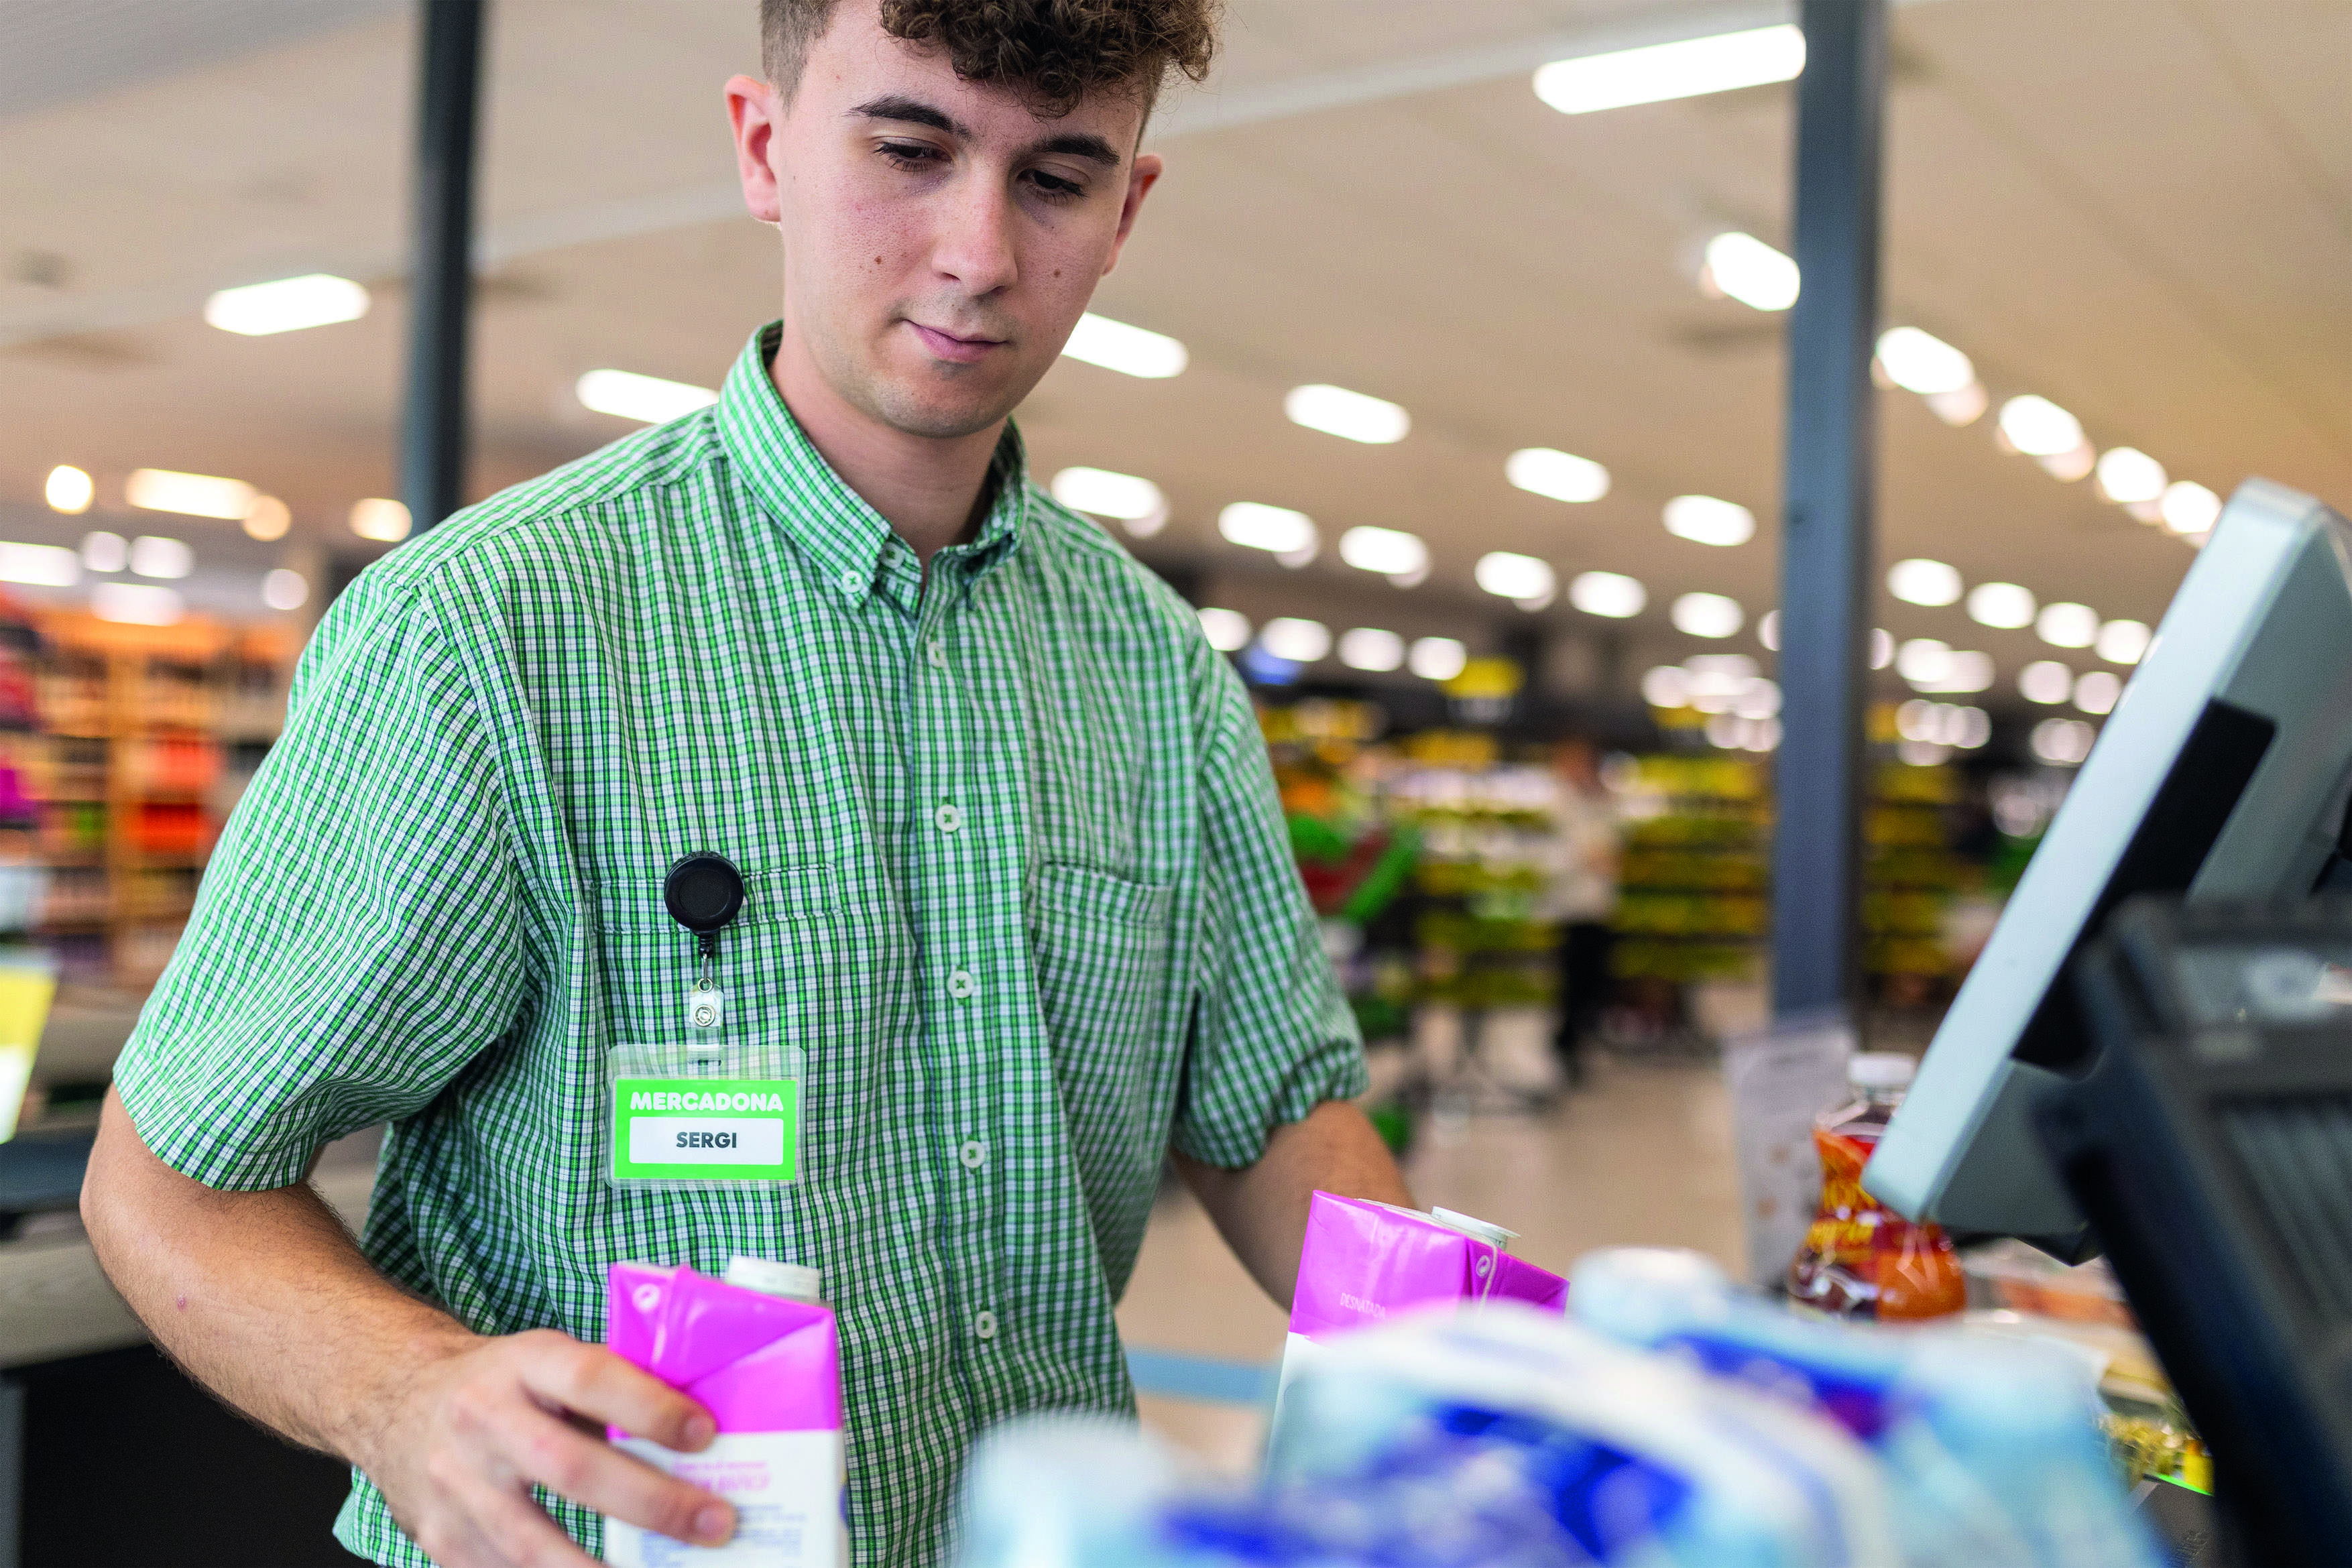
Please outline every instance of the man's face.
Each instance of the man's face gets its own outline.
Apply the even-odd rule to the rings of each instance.
[[[961,82],[942,55],[891,37],[881,28],[876,0],[841,0],[824,35],[813,45],[791,103],[740,78],[728,89],[746,191],[755,214],[778,224],[783,245],[785,329],[842,400],[897,431],[948,438],[984,430],[1007,415],[1051,366],[1101,277],[1110,269],[1159,162],[1134,154],[1145,107],[1127,93],[1097,93],[1059,120],[1037,118],[1009,89]]]

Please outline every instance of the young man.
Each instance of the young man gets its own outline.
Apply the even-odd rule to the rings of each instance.
[[[852,1522],[860,1563],[922,1563],[938,1555],[965,1445],[989,1421],[1034,1406],[1131,1407],[1114,1313],[1167,1150],[1263,1287],[1287,1301],[1312,1187],[1406,1202],[1394,1166],[1348,1097],[1361,1087],[1360,1050],[1294,873],[1249,703],[1185,605],[1100,532],[1032,486],[1008,413],[1053,362],[1160,170],[1138,140],[1162,74],[1206,68],[1210,0],[767,0],[768,84],[727,86],[746,201],[783,239],[784,318],[753,337],[713,410],[638,435],[465,513],[371,570],[334,606],[304,661],[287,731],[225,835],[186,936],[118,1070],[83,1203],[110,1275],[172,1355],[243,1411],[357,1468],[340,1537],[383,1563],[586,1563],[608,1513],[697,1543],[728,1538],[727,1506],[604,1444],[607,1422],[682,1450],[710,1441],[708,1413],[602,1350],[605,1268],[628,1258],[716,1271],[738,1253],[819,1266],[844,1334]],[[692,1059],[798,1075],[797,1180],[615,1183],[617,1077]],[[384,1120],[392,1124],[365,1235],[356,1248],[302,1181],[324,1142]],[[712,959],[665,910],[665,873],[697,851],[727,856],[748,889]],[[698,1034],[688,995],[719,989],[724,1022]]]

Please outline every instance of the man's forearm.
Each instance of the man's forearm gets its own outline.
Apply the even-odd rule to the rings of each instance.
[[[1311,1195],[1316,1189],[1412,1207],[1413,1201],[1388,1147],[1360,1111],[1348,1103],[1329,1100],[1299,1121],[1276,1129],[1256,1163],[1237,1170],[1220,1169],[1177,1154],[1172,1156],[1188,1186],[1210,1214],[1223,1237],[1268,1295],[1286,1310],[1292,1300]]]
[[[82,1197],[83,1218],[100,1260],[120,1292],[171,1356],[226,1401],[292,1440],[356,1462],[370,1414],[383,1407],[387,1382],[472,1335],[446,1313],[399,1291],[370,1266],[334,1215],[307,1184],[252,1193],[215,1192],[172,1169],[146,1149],[118,1098],[109,1093]]]

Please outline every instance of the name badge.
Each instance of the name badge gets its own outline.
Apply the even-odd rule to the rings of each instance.
[[[765,1079],[614,1077],[613,1093],[613,1181],[738,1181],[788,1182],[796,1179],[800,1085],[796,1078]]]

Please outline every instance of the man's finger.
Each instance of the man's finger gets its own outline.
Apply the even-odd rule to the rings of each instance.
[[[730,1537],[734,1527],[733,1509],[714,1494],[670,1476],[530,1405],[517,1402],[502,1409],[495,1420],[494,1438],[523,1476],[583,1506],[693,1544],[718,1545]]]
[[[546,1513],[522,1495],[483,1483],[468,1483],[456,1490],[455,1500],[497,1556],[490,1560],[502,1568],[597,1568],[595,1564]]]
[[[657,1378],[605,1350],[551,1334],[523,1363],[524,1385],[538,1398],[680,1452],[695,1452],[708,1447],[716,1434],[715,1421],[700,1405]]]

